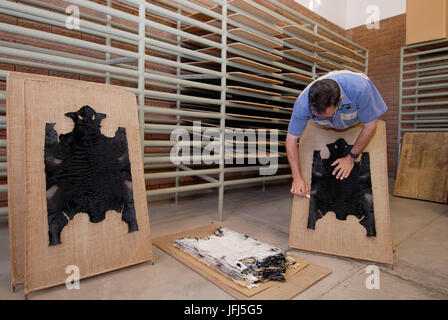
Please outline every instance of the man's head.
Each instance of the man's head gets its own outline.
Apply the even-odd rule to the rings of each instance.
[[[329,79],[317,80],[310,88],[309,91],[309,103],[314,114],[319,116],[325,119],[325,118],[333,116],[336,112],[338,108],[339,103],[342,98],[340,88],[336,81]]]

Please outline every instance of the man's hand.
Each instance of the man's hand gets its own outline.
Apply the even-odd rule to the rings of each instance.
[[[302,197],[302,198],[306,196],[306,194],[309,194],[310,190],[308,186],[303,178],[297,178],[299,179],[294,179],[292,183],[291,193],[300,197]]]
[[[335,169],[333,170],[332,174],[335,175],[337,174],[336,179],[338,179],[342,180],[346,178],[350,175],[350,173],[354,166],[354,159],[349,155],[346,156],[346,157],[338,159],[331,164],[331,166],[333,166],[337,165]]]

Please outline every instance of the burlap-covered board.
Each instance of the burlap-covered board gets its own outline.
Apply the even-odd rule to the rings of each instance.
[[[355,216],[349,214],[346,220],[338,220],[333,212],[329,212],[316,222],[315,230],[307,228],[310,199],[306,198],[301,198],[294,196],[290,229],[289,246],[293,248],[335,255],[393,265],[393,257],[388,184],[387,161],[386,130],[384,121],[378,119],[376,133],[364,151],[369,153],[370,159],[370,168],[376,235],[375,237],[366,237],[366,230]],[[353,145],[362,129],[362,124],[342,131],[326,128],[313,124],[310,120],[299,142],[299,157],[301,172],[306,182],[311,185],[313,154],[315,150],[320,150],[322,159],[329,158],[329,151],[326,145],[334,142],[340,138],[344,138],[349,145]]]
[[[17,107],[23,111],[21,120],[19,112],[15,113],[22,124],[22,133],[13,132],[12,128],[19,131],[21,126],[14,124],[13,119],[9,119],[8,127],[16,139],[23,137],[23,172],[25,189],[21,197],[9,198],[9,207],[19,202],[24,202],[22,218],[19,210],[13,210],[12,217],[17,223],[12,225],[13,234],[11,247],[15,272],[16,280],[25,281],[25,294],[41,289],[65,283],[68,276],[66,267],[74,265],[79,268],[81,279],[142,262],[153,260],[148,211],[147,206],[136,99],[134,95],[119,87],[58,78],[21,75],[10,73],[7,80],[19,84],[21,80],[24,85],[8,86],[8,95],[20,97],[8,103],[8,112]],[[87,214],[79,213],[65,226],[61,233],[61,244],[49,246],[49,227],[47,211],[46,179],[44,157],[46,123],[55,123],[55,129],[58,135],[71,132],[74,126],[73,120],[64,115],[68,112],[75,112],[85,105],[89,105],[97,112],[108,115],[101,123],[101,134],[112,138],[119,127],[124,128],[126,132],[132,180],[132,194],[138,225],[138,231],[128,232],[128,225],[121,220],[121,213],[111,210],[107,211],[105,219],[97,223],[90,222]],[[17,234],[18,226],[24,226],[24,232],[21,236]],[[15,172],[18,168],[8,168],[8,174]],[[24,255],[24,261],[16,259],[20,255]]]

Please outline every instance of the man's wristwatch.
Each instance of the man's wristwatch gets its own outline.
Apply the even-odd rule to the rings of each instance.
[[[350,157],[354,159],[358,158],[359,155],[357,154],[355,154],[350,151],[349,153]]]

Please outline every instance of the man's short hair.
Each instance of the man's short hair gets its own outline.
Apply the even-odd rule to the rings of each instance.
[[[339,102],[341,94],[339,85],[335,80],[329,79],[324,79],[316,81],[310,88],[309,91],[309,103],[311,107],[316,113],[320,114],[324,113],[327,108],[331,106],[336,106]]]

